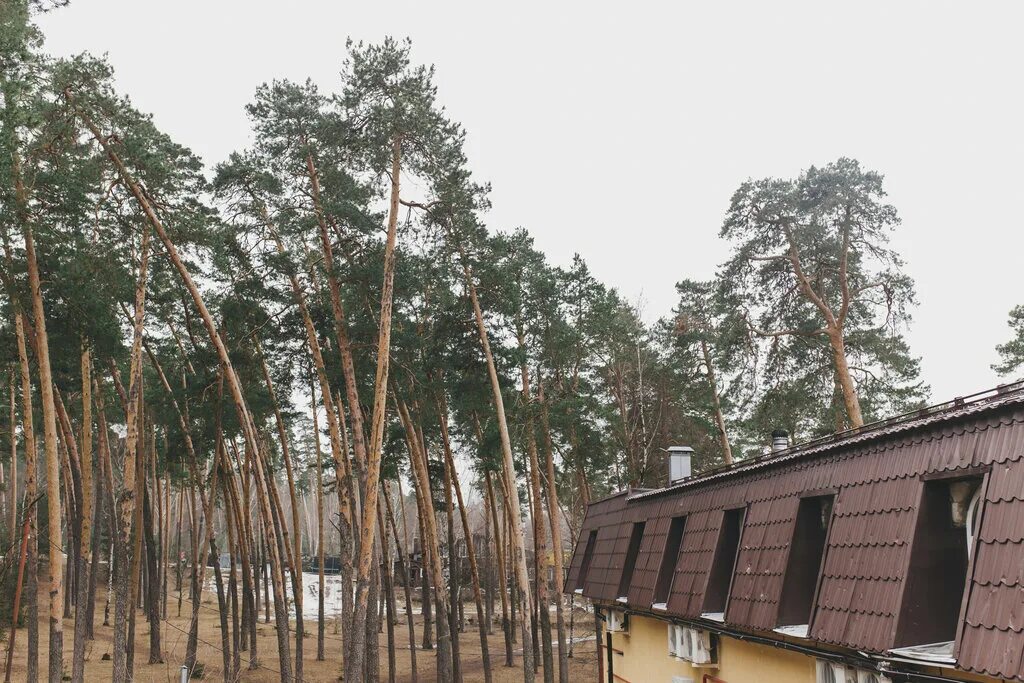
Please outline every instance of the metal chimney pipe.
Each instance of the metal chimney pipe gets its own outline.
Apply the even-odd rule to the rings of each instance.
[[[789,446],[789,435],[787,431],[782,429],[776,429],[771,433],[772,440],[771,451],[774,453],[786,450]]]
[[[669,469],[669,486],[683,481],[691,476],[692,472],[691,458],[694,451],[691,447],[685,446],[672,446],[667,449],[669,455],[668,459]]]

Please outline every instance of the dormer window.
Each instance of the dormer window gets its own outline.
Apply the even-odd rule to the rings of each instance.
[[[659,609],[666,609],[677,564],[686,518],[682,517],[674,517],[671,521],[655,586],[653,606]]]
[[[577,579],[575,593],[582,594],[584,589],[587,577],[591,566],[598,533],[597,530],[590,530],[581,563],[580,571]]]
[[[806,637],[813,609],[814,598],[821,574],[828,532],[831,522],[834,496],[821,496],[807,497],[800,500],[788,557],[780,603],[778,624],[785,633],[802,637]]]
[[[644,522],[638,522],[633,524],[627,553],[621,576],[617,594],[619,602],[627,602],[628,593],[646,523]]]
[[[737,558],[745,513],[745,508],[724,511],[715,553],[705,592],[702,615],[705,618],[717,621],[724,621],[730,588]]]
[[[982,503],[983,478],[979,476],[928,480],[924,482],[896,635],[895,644],[903,653],[912,655],[918,650],[933,661],[952,660],[953,644],[956,637],[962,600],[966,586],[969,561],[974,550]]]

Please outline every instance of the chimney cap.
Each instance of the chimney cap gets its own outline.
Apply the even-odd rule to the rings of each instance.
[[[694,453],[694,448],[687,446],[671,446],[666,449],[669,453]]]
[[[787,430],[780,428],[776,428],[771,434],[771,438],[788,438],[789,434]]]

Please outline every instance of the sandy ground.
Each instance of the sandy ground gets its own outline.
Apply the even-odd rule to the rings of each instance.
[[[142,611],[137,613],[135,681],[177,683],[186,647],[190,602],[185,598],[179,618],[177,591],[170,590],[168,598],[168,619],[161,623],[162,663],[149,664],[149,626]],[[303,681],[339,681],[339,653],[342,646],[337,620],[328,620],[325,635],[326,662],[315,661],[317,623],[306,616]],[[223,659],[219,647],[221,641],[216,594],[204,590],[201,606],[198,659],[205,667],[204,681],[223,681]],[[97,595],[95,639],[86,645],[86,680],[106,681],[112,678],[112,627],[102,625],[106,594],[102,589]],[[241,681],[266,682],[279,681],[276,627],[272,623],[264,623],[262,614],[257,627],[259,670],[246,670],[248,652],[242,652]],[[465,683],[484,681],[478,627],[468,622],[459,640]],[[488,640],[495,682],[506,683],[523,680],[518,645],[515,668],[504,667],[504,646],[499,625]],[[591,640],[576,643],[570,665],[572,680],[585,681],[596,678],[595,642]],[[396,625],[396,681],[411,681],[411,662],[406,622],[400,606],[400,623]],[[40,616],[40,674],[45,681],[48,648],[47,595],[42,590],[39,594]],[[23,680],[25,672],[27,631],[23,628],[17,631],[12,680]],[[420,681],[436,681],[435,651],[418,649],[416,658]],[[64,621],[64,659],[69,681],[74,623],[72,618]],[[585,638],[590,634],[593,617],[579,610],[576,619],[576,638]],[[380,636],[380,680],[388,681],[387,633]],[[415,613],[417,643],[422,639],[422,617]],[[316,600],[306,597],[304,611],[316,613]],[[470,601],[465,607],[467,619],[476,609]]]

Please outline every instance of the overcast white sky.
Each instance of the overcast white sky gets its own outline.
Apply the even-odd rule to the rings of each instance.
[[[685,277],[709,277],[727,253],[717,234],[732,191],[747,177],[792,176],[808,166],[848,155],[885,174],[887,188],[904,221],[895,241],[916,281],[920,303],[908,338],[938,401],[994,385],[995,345],[1008,337],[1007,311],[1024,300],[1020,277],[1023,218],[1014,199],[1024,187],[1023,3],[1009,2],[594,2],[236,1],[74,0],[69,7],[40,19],[53,54],[108,53],[122,89],[165,130],[213,164],[248,142],[248,127],[243,108],[259,84],[272,78],[313,79],[326,91],[335,87],[347,36],[376,42],[387,34],[414,39],[414,60],[436,64],[440,99],[468,131],[468,153],[477,176],[493,182],[492,228],[525,226],[554,263],[566,263],[579,251],[599,278],[643,306],[648,320],[667,313],[674,303],[674,282]]]

